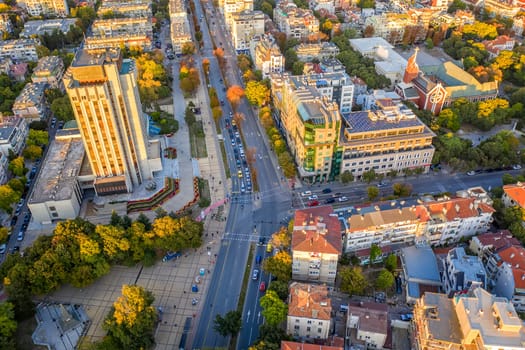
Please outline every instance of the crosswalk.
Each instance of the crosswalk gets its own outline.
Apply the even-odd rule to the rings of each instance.
[[[223,235],[222,240],[237,241],[260,242],[258,240],[262,237],[261,236],[254,234],[229,233],[227,232]]]

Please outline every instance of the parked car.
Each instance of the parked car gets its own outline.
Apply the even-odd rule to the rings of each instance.
[[[28,212],[24,217],[24,221],[22,222],[26,223],[30,223],[29,222],[31,218],[31,213]]]
[[[17,241],[22,241],[24,238],[24,231],[22,230],[20,230],[17,236]]]
[[[332,190],[330,188],[326,188],[322,190],[322,193],[327,194],[332,192]]]
[[[317,200],[318,198],[318,196],[314,194],[314,195],[309,196],[308,199],[309,200]]]
[[[308,196],[312,195],[312,192],[310,191],[303,191],[301,194],[301,196],[305,197]]]
[[[260,292],[265,292],[266,286],[265,287],[265,283],[263,280],[260,284],[259,289]]]
[[[326,199],[324,203],[326,204],[330,204],[335,202],[335,198],[329,198],[327,199]]]
[[[0,254],[4,254],[6,251],[7,247],[6,243],[4,243],[0,245]]]
[[[319,205],[319,201],[315,200],[311,200],[313,201],[310,201],[306,204],[310,207],[318,206]]]
[[[345,196],[341,196],[343,197],[339,197],[338,200],[340,202],[344,202],[348,201],[348,198]]]
[[[16,215],[12,217],[10,224],[10,226],[15,226],[17,222],[18,216]]]
[[[517,170],[519,170],[523,167],[519,164],[516,164],[512,166],[512,169]]]

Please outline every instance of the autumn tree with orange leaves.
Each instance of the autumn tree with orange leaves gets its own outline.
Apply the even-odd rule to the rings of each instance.
[[[244,95],[244,89],[241,87],[237,85],[233,85],[228,88],[228,89],[226,93],[226,96],[232,107],[235,111],[241,99]]]

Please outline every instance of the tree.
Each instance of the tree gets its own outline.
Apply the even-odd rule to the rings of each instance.
[[[202,238],[203,224],[192,220],[188,217],[177,218],[173,218],[170,216],[165,216],[155,220],[153,224],[153,230],[147,233],[148,237],[154,240],[157,247],[168,250],[174,251],[178,251],[189,248],[197,248],[201,246],[202,242]]]
[[[193,43],[189,42],[185,43],[184,43],[181,49],[182,54],[185,55],[192,55],[195,51],[195,46]]]
[[[264,259],[262,266],[263,270],[271,274],[281,281],[287,282],[291,279],[292,269],[292,259],[289,253],[285,251],[279,251],[276,255],[268,258]]]
[[[410,184],[406,183],[395,183],[392,185],[392,189],[395,196],[402,197],[408,197],[410,194],[412,190],[412,188]]]
[[[292,68],[292,74],[295,75],[302,75],[304,70],[304,62],[301,61],[297,61],[293,63]]]
[[[242,324],[242,317],[241,312],[236,310],[232,310],[225,314],[224,318],[219,314],[217,314],[214,321],[214,325],[213,329],[220,334],[225,337],[230,335],[234,336],[240,331]]]
[[[1,185],[0,188],[0,207],[4,212],[11,213],[12,209],[11,205],[19,201],[21,197],[21,194],[13,190],[10,186],[6,185]]]
[[[367,282],[364,276],[360,267],[344,267],[340,269],[339,276],[341,279],[341,290],[351,295],[362,295],[367,285]]]
[[[157,312],[152,305],[154,300],[153,294],[139,286],[123,285],[122,290],[122,294],[113,305],[112,309],[106,318],[103,327],[107,333],[107,337],[111,339],[113,344],[117,344],[120,349],[145,349],[152,348],[154,344],[154,337],[153,332],[157,319]]]
[[[0,243],[5,243],[9,235],[9,229],[6,227],[0,227]]]
[[[14,334],[17,328],[17,323],[15,319],[15,315],[14,306],[11,302],[2,302],[0,305],[0,347],[7,349],[10,348],[15,348],[11,346],[6,347],[2,345],[11,344],[12,339],[11,338]]]
[[[288,287],[288,283],[283,281],[278,280],[271,282],[271,283],[268,288],[268,290],[272,290],[273,291],[279,296],[281,300],[285,301],[288,297],[289,293]]]
[[[290,245],[291,241],[291,236],[286,227],[281,227],[278,232],[276,232],[272,235],[271,239],[271,243],[273,247],[278,247],[283,250],[287,250]]]
[[[354,181],[354,177],[352,173],[350,171],[346,170],[340,175],[340,179],[343,184],[346,184],[350,182]]]
[[[463,1],[459,0],[453,0],[448,9],[447,12],[451,14],[456,12],[458,10],[464,10],[466,9],[466,5]]]
[[[23,178],[13,178],[8,181],[7,185],[13,189],[16,192],[20,194],[23,194],[25,187],[25,179]]]
[[[372,264],[376,261],[377,261],[380,256],[382,255],[382,251],[381,250],[377,244],[373,244],[371,245],[370,254],[370,264]]]
[[[39,59],[43,57],[46,57],[51,55],[51,53],[49,49],[45,46],[41,45],[38,45],[36,48],[36,52]]]
[[[373,0],[358,0],[358,6],[361,8],[374,8],[375,6],[375,1]]]
[[[382,290],[386,290],[391,288],[393,286],[394,282],[394,277],[392,273],[386,269],[382,269],[376,279],[374,284],[376,289]]]
[[[245,93],[246,97],[250,104],[260,107],[266,104],[270,96],[270,92],[266,84],[262,82],[254,81],[249,81],[246,85]]]
[[[367,182],[368,183],[372,182],[376,177],[377,176],[375,171],[374,169],[370,169],[370,170],[363,173],[362,176],[363,180]]]
[[[64,97],[56,98],[51,104],[51,110],[56,117],[60,120],[65,121],[73,120],[74,116],[72,106],[68,96],[62,96]]]
[[[380,191],[378,190],[380,189],[375,186],[370,186],[368,187],[367,188],[368,199],[371,201],[372,201],[378,197]]]
[[[36,130],[30,129],[29,132],[27,140],[27,145],[36,145],[38,146],[47,145],[49,141],[49,135],[47,131]]]
[[[234,109],[236,109],[241,99],[244,95],[245,93],[242,87],[241,87],[237,85],[233,85],[228,88],[228,89],[226,93],[226,96],[228,100]]]
[[[22,157],[17,157],[10,162],[8,168],[15,176],[22,176],[26,173],[27,169],[25,167],[24,158]]]
[[[385,267],[388,271],[393,272],[396,268],[397,270],[397,256],[394,254],[389,254],[384,261],[385,265]]]
[[[279,297],[276,292],[272,290],[268,290],[264,296],[260,298],[260,304],[263,310],[262,313],[265,319],[267,324],[271,325],[276,326],[282,323],[286,319],[288,312],[288,307]]]
[[[36,145],[29,145],[24,149],[23,154],[24,158],[31,159],[29,160],[34,160],[42,157],[43,152],[42,148]]]

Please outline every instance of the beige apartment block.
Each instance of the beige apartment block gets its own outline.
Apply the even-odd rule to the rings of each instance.
[[[232,14],[232,24],[231,29],[234,47],[239,52],[247,52],[250,48],[250,44],[253,38],[264,34],[264,14],[260,11],[243,10],[243,11]]]
[[[54,15],[60,17],[65,17],[69,15],[69,8],[66,0],[23,0],[18,2],[18,5],[26,10],[30,16],[50,15]]]

